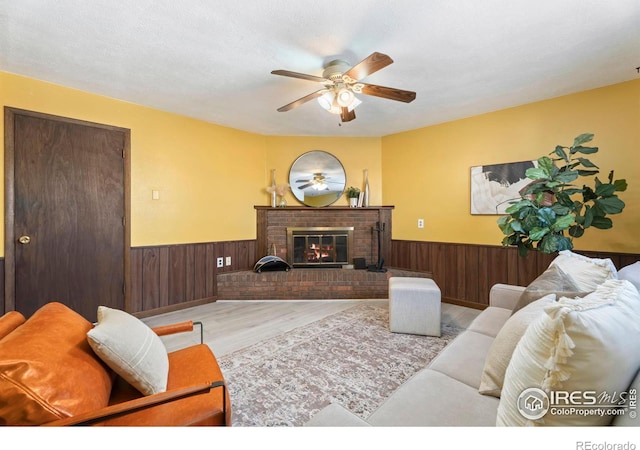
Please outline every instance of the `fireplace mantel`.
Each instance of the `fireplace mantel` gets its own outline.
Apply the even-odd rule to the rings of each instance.
[[[381,236],[381,256],[385,259],[385,253],[390,249],[392,232],[392,211],[395,206],[375,206],[356,208],[337,206],[318,208],[302,206],[274,207],[264,206],[255,206],[257,214],[256,247],[257,256],[276,255],[288,261],[287,248],[287,227],[312,227],[316,226],[333,227],[354,227],[354,244],[352,258],[364,258],[367,265],[374,264],[378,261],[378,226],[383,225]]]
[[[253,206],[258,211],[262,210],[275,211],[276,213],[279,211],[283,211],[300,210],[312,212],[316,212],[342,210],[353,212],[360,212],[370,210],[378,211],[379,210],[393,210],[395,206],[377,206],[361,207],[339,206],[317,207],[312,207],[301,205],[296,206],[276,207],[257,205]]]

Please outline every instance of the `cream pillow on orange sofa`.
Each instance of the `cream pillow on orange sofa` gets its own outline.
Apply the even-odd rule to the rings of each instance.
[[[506,372],[497,415],[497,425],[508,426],[536,425],[587,426],[609,425],[614,415],[582,415],[578,413],[554,414],[552,407],[541,417],[533,420],[525,417],[520,410],[528,397],[519,398],[528,388],[538,388],[547,394],[559,390],[569,392],[588,391],[603,392],[613,395],[624,391],[628,388],[640,365],[640,295],[633,285],[625,280],[607,280],[592,293],[581,299],[563,298],[544,308],[544,313],[532,322],[517,345]]]
[[[150,395],[166,391],[169,366],[167,351],[160,338],[145,324],[135,317],[123,311],[102,306],[98,307],[98,324],[87,333],[89,344],[96,354],[113,370],[125,380],[145,395]]]

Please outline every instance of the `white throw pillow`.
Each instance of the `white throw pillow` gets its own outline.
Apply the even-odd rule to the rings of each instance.
[[[559,252],[558,256],[551,262],[550,267],[556,265],[573,280],[579,291],[588,292],[594,291],[600,284],[609,279],[618,279],[617,271],[611,259],[590,258],[573,252],[569,250],[564,250]]]
[[[535,405],[544,403],[538,395],[543,391],[547,396],[590,391],[615,396],[627,390],[640,365],[640,295],[633,285],[625,280],[608,280],[594,292],[581,299],[561,298],[556,302],[544,308],[544,313],[532,322],[517,345],[506,372],[497,415],[497,425],[508,426],[538,425],[587,426],[609,425],[614,415],[583,415],[584,409],[578,407],[575,412],[564,409],[559,410],[553,407],[563,404],[550,402],[543,408]],[[531,413],[527,419],[521,412],[522,408],[531,405],[531,410],[545,414],[537,418]],[[532,396],[532,388],[536,389]]]
[[[479,388],[481,394],[500,397],[506,371],[516,346],[528,327],[530,323],[543,313],[543,309],[556,301],[556,294],[549,294],[541,298],[530,303],[513,314],[507,321],[500,330],[490,347],[486,358]]]
[[[618,271],[618,278],[630,281],[640,292],[640,260],[630,265],[625,266]]]
[[[144,323],[135,317],[123,311],[103,306],[99,306],[97,315],[98,319],[97,325],[87,333],[88,341],[92,349],[108,366],[129,383],[145,395],[149,395],[166,391],[169,366],[167,351],[161,339]]]

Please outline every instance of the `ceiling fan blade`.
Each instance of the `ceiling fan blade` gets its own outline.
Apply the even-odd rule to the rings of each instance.
[[[309,183],[299,186],[298,189],[305,189],[309,187],[314,185],[315,183],[313,182],[309,182]]]
[[[393,100],[401,101],[406,103],[410,103],[412,101],[417,97],[415,92],[375,85],[367,84],[362,83],[362,94],[370,95]]]
[[[376,52],[374,52],[366,58],[347,71],[344,75],[349,77],[354,80],[360,80],[365,77],[372,74],[393,63],[393,60],[388,55]]]
[[[323,83],[329,81],[325,78],[312,75],[305,74],[286,70],[274,70],[270,73],[272,74],[291,77],[296,78],[319,82]]]
[[[353,120],[356,118],[355,114],[355,110],[353,110],[349,111],[347,107],[342,107],[341,112],[341,121],[344,122],[348,122]]]
[[[282,112],[286,112],[309,101],[319,97],[325,93],[326,89],[321,90],[317,91],[300,98],[292,102],[277,109],[277,111]]]

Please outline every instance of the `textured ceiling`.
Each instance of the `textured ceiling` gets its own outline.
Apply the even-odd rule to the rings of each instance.
[[[269,135],[381,136],[638,78],[636,67],[640,65],[640,0],[402,0],[388,1],[244,0],[233,1],[181,0],[0,0],[0,70],[46,81],[243,130]],[[321,76],[324,63],[337,58],[356,64],[374,51],[390,55],[394,63],[362,80],[368,83],[418,92],[416,100],[409,104],[363,95],[354,121],[339,125],[339,117],[324,111],[314,100],[285,113],[275,109],[318,89],[316,82],[271,75],[272,70],[281,69]]]

